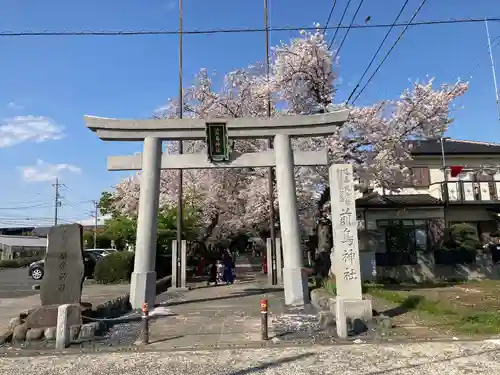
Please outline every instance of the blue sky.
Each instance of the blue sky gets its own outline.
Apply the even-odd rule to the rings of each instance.
[[[83,114],[122,118],[145,118],[178,92],[178,40],[176,36],[131,36],[127,37],[0,37],[0,83],[0,165],[3,181],[1,185],[0,226],[19,224],[51,224],[53,215],[54,175],[66,185],[60,189],[64,198],[60,213],[63,221],[88,218],[92,199],[98,199],[102,190],[109,190],[124,174],[106,172],[106,157],[140,151],[140,144],[104,143],[84,127]],[[457,102],[456,122],[448,134],[454,138],[500,142],[500,123],[497,118],[493,84],[484,23],[417,27],[408,31],[363,95],[357,104],[369,104],[381,99],[395,98],[408,84],[408,80],[434,75],[438,82],[452,82],[458,77],[470,81],[470,91]],[[168,0],[80,1],[47,0],[43,1],[3,0],[0,4],[0,31],[54,31],[178,29],[177,2]],[[186,36],[184,47],[184,78],[187,85],[199,68],[207,68],[220,74],[262,59],[264,54],[263,34],[228,34]],[[263,22],[262,1],[222,0],[184,0],[184,26],[186,30],[214,28],[261,27]],[[386,31],[382,29],[351,30],[340,54],[338,101],[344,100],[355,85]],[[325,23],[332,1],[269,0],[271,26],[312,26],[314,22]],[[421,20],[500,16],[500,11],[494,0],[428,0],[416,20]],[[380,0],[365,0],[356,22],[361,24],[368,15],[373,23],[391,23],[404,0],[385,0],[383,7]],[[296,36],[295,32],[272,32],[272,45]],[[421,0],[411,0],[402,19],[408,21]],[[339,0],[331,24],[337,23],[347,0]],[[490,23],[492,39],[500,35],[500,24]],[[345,20],[350,21],[359,1],[354,0]],[[494,55],[500,70],[500,48],[495,44]],[[383,51],[387,50],[399,31],[394,31]],[[341,41],[342,30],[336,40]]]

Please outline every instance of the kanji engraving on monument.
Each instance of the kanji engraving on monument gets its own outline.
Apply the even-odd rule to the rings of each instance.
[[[347,298],[358,299],[362,299],[361,290],[360,264],[356,212],[355,203],[353,169],[351,165],[331,165],[330,170],[331,216],[333,235],[333,270],[337,278],[337,295]]]
[[[48,243],[44,266],[45,272],[41,287],[40,294],[42,305],[76,304],[80,302],[84,273],[83,252],[82,229],[81,225],[75,224],[70,225],[63,225],[51,228],[48,238]]]

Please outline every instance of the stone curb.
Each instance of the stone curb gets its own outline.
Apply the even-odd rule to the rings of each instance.
[[[83,324],[80,326],[73,326],[71,335],[73,340],[81,339],[88,340],[104,332],[108,327],[109,322],[104,321],[108,319],[115,319],[131,311],[132,311],[129,299],[129,293],[123,295],[95,306],[91,311],[90,316],[82,315]],[[24,341],[55,340],[55,327],[49,327],[44,329],[34,328],[29,330],[23,320],[27,317],[27,313],[23,312],[17,317],[12,318],[9,323],[9,327],[0,329],[0,345],[13,341],[20,342]],[[164,293],[170,285],[171,281],[171,276],[167,276],[156,281],[156,294]]]

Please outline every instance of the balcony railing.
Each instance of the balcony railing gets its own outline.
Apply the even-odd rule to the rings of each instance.
[[[500,203],[499,192],[500,194],[500,181],[473,182],[473,181],[450,181],[441,183],[443,201],[451,203],[491,203],[495,202]]]

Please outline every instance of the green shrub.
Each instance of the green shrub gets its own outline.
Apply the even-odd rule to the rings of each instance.
[[[30,257],[28,258],[17,259],[9,260],[0,260],[0,269],[3,268],[20,268],[27,267],[32,263],[36,261],[38,261],[42,259],[41,257]]]
[[[96,264],[94,277],[96,282],[104,284],[127,282],[130,281],[130,278],[133,271],[134,263],[134,252],[114,252],[104,257]]]
[[[338,294],[337,293],[336,286],[336,280],[335,276],[332,276],[327,279],[323,281],[323,288],[325,289],[334,295]]]

